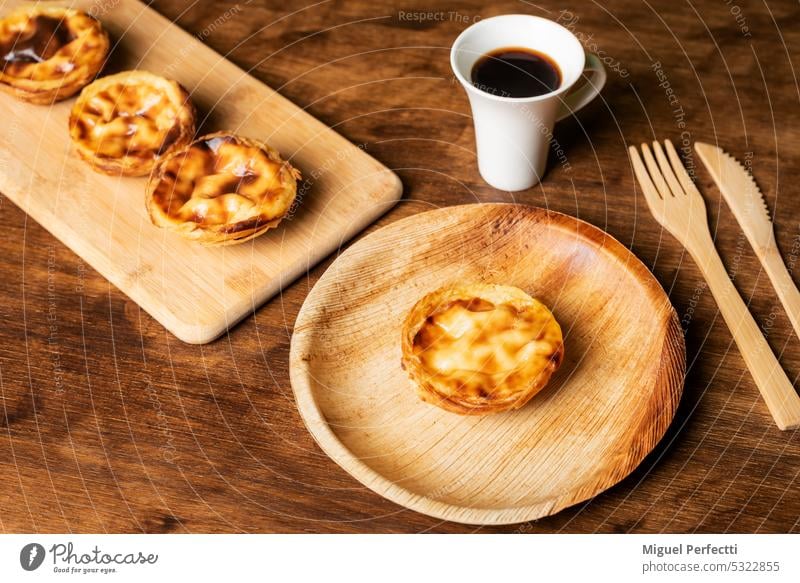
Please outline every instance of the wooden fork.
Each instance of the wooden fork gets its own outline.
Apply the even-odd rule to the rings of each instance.
[[[700,269],[710,289],[764,400],[778,427],[783,430],[800,427],[800,398],[773,353],[766,340],[729,277],[714,245],[707,222],[706,208],[702,196],[684,168],[672,143],[665,140],[666,155],[659,142],[653,142],[653,152],[646,144],[642,144],[642,158],[635,147],[631,146],[629,152],[635,173],[653,216],[666,229],[686,248]]]

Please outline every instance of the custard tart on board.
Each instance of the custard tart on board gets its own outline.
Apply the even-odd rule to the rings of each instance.
[[[57,7],[33,6],[18,8],[0,20],[0,57],[2,61],[0,72],[0,88],[20,99],[32,103],[45,105],[70,97],[79,91],[99,73],[107,59],[110,46],[108,35],[98,20],[79,10]]]
[[[147,187],[146,202],[149,215],[154,225],[169,229],[186,238],[208,245],[227,245],[241,243],[252,239],[277,226],[289,212],[295,200],[300,173],[275,150],[263,142],[226,132],[219,132],[201,137],[185,147],[170,154],[159,161],[151,176]]]
[[[416,387],[421,399],[451,412],[467,415],[482,415],[520,408],[545,387],[563,360],[564,346],[561,328],[553,315],[547,307],[517,287],[503,285],[471,283],[444,287],[425,296],[413,306],[402,327],[402,364]]]
[[[151,172],[158,158],[186,145],[194,138],[196,118],[195,109],[187,92],[176,82],[146,71],[133,70],[101,78],[84,88],[72,109],[69,120],[69,131],[79,155],[97,171],[110,175],[143,176]]]
[[[307,195],[293,221],[284,220],[277,231],[259,239],[256,244],[207,249],[164,230],[157,230],[145,216],[146,179],[125,179],[98,173],[79,157],[68,133],[68,117],[75,100],[60,103],[51,109],[31,105],[0,92],[0,134],[6,171],[0,171],[0,191],[155,319],[185,343],[208,343],[226,332],[318,262],[329,256],[395,204],[402,195],[402,184],[395,173],[308,112],[246,72],[153,9],[150,2],[106,0],[53,1],[8,0],[0,3],[0,19],[20,7],[73,5],[98,16],[118,47],[113,50],[113,72],[140,68],[172,79],[188,90],[199,111],[209,111],[213,128],[196,135],[227,129],[265,140],[295,166],[319,171],[298,195]],[[139,323],[148,327],[156,324],[147,318]]]

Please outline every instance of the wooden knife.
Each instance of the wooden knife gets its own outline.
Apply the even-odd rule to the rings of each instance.
[[[733,157],[716,146],[696,141],[695,150],[715,182],[763,266],[791,322],[796,334],[800,337],[800,294],[781,256],[775,240],[773,226],[765,200],[753,178],[744,166]]]

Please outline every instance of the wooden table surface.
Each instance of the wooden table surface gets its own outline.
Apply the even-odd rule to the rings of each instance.
[[[657,137],[688,144],[695,140],[716,142],[750,165],[774,212],[778,242],[790,266],[800,253],[800,206],[793,191],[800,188],[799,131],[800,6],[795,1],[697,0],[651,3],[638,0],[598,0],[564,5],[552,0],[481,2],[331,0],[319,2],[161,0],[153,7],[337,130],[397,172],[405,185],[405,199],[369,230],[431,208],[480,201],[519,201],[576,215],[608,231],[640,257],[668,291],[686,332],[689,369],[678,415],[664,440],[629,478],[593,500],[537,522],[507,527],[478,528],[443,522],[398,507],[361,486],[325,456],[307,433],[295,408],[287,371],[291,330],[305,296],[333,259],[328,259],[213,345],[183,345],[5,198],[0,206],[4,234],[0,243],[0,529],[6,532],[498,532],[800,532],[800,433],[777,431],[692,260],[649,214],[635,184],[625,147]],[[468,101],[449,71],[448,48],[460,30],[477,19],[517,11],[559,19],[608,62],[610,78],[601,98],[555,131],[565,156],[553,158],[543,184],[514,195],[492,189],[478,176]],[[761,267],[699,160],[697,174],[722,258],[792,380],[800,376],[800,345]]]

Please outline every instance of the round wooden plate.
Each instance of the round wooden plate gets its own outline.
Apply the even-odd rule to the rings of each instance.
[[[677,315],[657,280],[629,250],[603,231],[575,218],[538,208],[511,204],[476,204],[439,209],[400,220],[360,240],[338,258],[311,291],[298,316],[291,345],[291,382],[303,421],[326,454],[367,487],[401,505],[442,519],[473,524],[500,524],[522,522],[546,516],[600,493],[627,476],[659,441],[672,419],[682,391],[686,351]],[[426,293],[453,282],[490,282],[518,286],[551,307],[565,334],[565,361],[548,386],[519,411],[479,417],[461,417],[420,401],[401,366],[401,324],[408,310]]]

